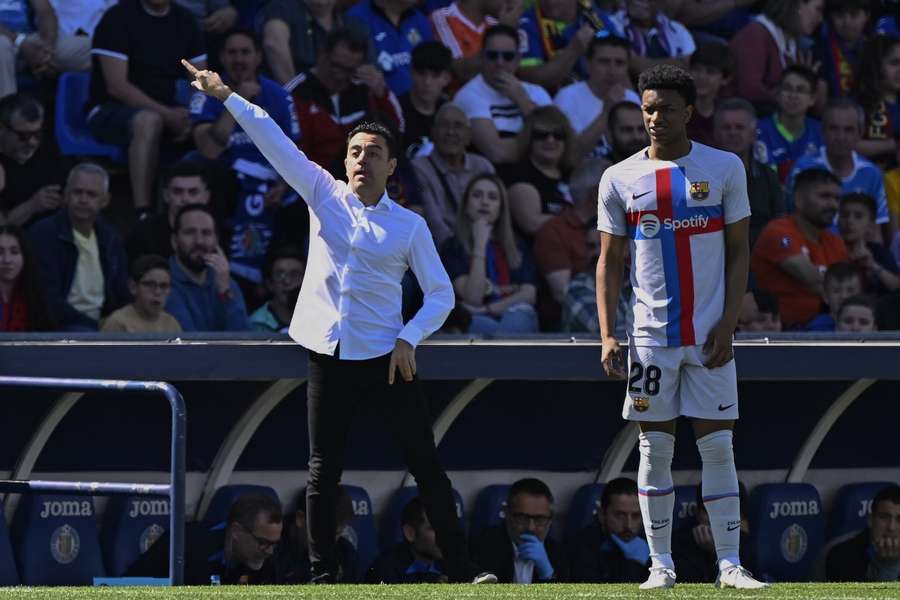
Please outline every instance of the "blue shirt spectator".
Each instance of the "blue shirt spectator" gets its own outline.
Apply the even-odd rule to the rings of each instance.
[[[415,3],[408,0],[362,0],[347,11],[348,22],[355,20],[367,27],[368,34],[375,47],[375,62],[384,73],[386,84],[398,96],[408,92],[412,84],[411,73],[412,51],[415,46],[424,41],[429,41],[433,39],[431,24],[426,16],[415,7]]]
[[[817,154],[823,145],[821,130],[821,123],[816,119],[809,117],[805,117],[803,132],[797,136],[792,135],[780,122],[776,114],[760,120],[758,126],[758,138],[755,155],[758,160],[776,169],[781,179],[786,178],[797,161],[802,157]]]

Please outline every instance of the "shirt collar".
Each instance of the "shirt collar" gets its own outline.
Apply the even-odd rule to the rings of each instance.
[[[384,211],[391,212],[396,204],[393,200],[392,201],[385,190],[377,204],[371,207],[365,205],[356,194],[350,191],[348,198],[352,208],[359,209],[377,211]]]
[[[838,177],[843,182],[849,181],[855,177],[861,165],[859,154],[855,151],[851,151],[851,155],[853,166],[851,173],[847,177],[843,178]],[[828,171],[837,176],[833,168],[828,159],[826,147],[823,145],[820,150],[821,159]]]
[[[387,23],[393,26],[393,24],[382,8],[377,5],[374,0],[370,0],[369,4],[371,11],[383,19]],[[401,15],[397,27],[398,29],[402,27],[405,21],[415,14],[415,8],[407,8]]]

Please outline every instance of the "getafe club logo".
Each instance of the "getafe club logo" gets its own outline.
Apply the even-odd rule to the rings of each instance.
[[[165,532],[163,528],[157,524],[154,523],[147,527],[142,533],[139,538],[139,549],[142,554],[148,550]]]
[[[640,412],[644,412],[648,410],[650,405],[648,397],[636,396],[632,396],[633,407],[635,411]]]
[[[690,188],[691,197],[696,200],[703,200],[707,198],[709,194],[710,188],[708,181],[700,181],[696,182],[692,182]]]
[[[52,532],[50,540],[50,549],[52,557],[60,564],[68,564],[72,562],[77,558],[80,548],[80,538],[77,531],[72,527],[68,525],[63,525]]]
[[[407,38],[411,45],[414,46],[418,45],[422,39],[421,35],[417,29],[412,29],[407,33]]]
[[[800,561],[806,553],[808,546],[808,537],[804,528],[798,524],[794,523],[785,529],[782,534],[780,542],[780,547],[783,558],[790,563],[796,563]]]

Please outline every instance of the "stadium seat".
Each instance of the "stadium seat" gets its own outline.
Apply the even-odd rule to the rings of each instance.
[[[94,577],[101,577],[105,575],[97,533],[94,506],[91,498],[83,496],[57,495],[28,495],[22,497],[12,521],[11,534],[14,551],[19,568],[20,580],[23,585],[91,585]]]
[[[862,530],[867,527],[867,518],[871,513],[873,497],[883,488],[892,485],[888,482],[867,482],[863,483],[848,484],[841,487],[836,494],[827,531],[827,539],[829,540]]]
[[[600,501],[605,484],[584,484],[575,492],[569,505],[564,532],[564,540],[571,540],[577,536],[580,531],[595,522],[595,517],[600,508]]]
[[[392,496],[387,508],[383,511],[380,524],[379,537],[380,546],[382,551],[386,550],[403,540],[402,535],[401,519],[403,510],[412,499],[418,496],[418,486],[407,486],[398,489]],[[458,518],[464,523],[464,504],[461,496],[454,488],[453,492]]]
[[[107,573],[110,577],[118,577],[169,528],[169,498],[148,496],[113,496],[108,502],[103,518],[101,530],[101,545]]]
[[[64,72],[59,76],[56,100],[55,129],[57,142],[62,154],[70,156],[96,156],[105,157],[120,163],[126,162],[127,157],[123,148],[98,142],[92,136],[89,129],[84,108],[89,96],[90,74],[86,72]]]
[[[355,541],[361,569],[365,572],[378,554],[378,550],[374,516],[374,508],[369,495],[363,487],[341,484],[351,498],[354,516],[350,524],[356,536]]]
[[[246,494],[253,493],[258,493],[267,495],[280,502],[277,492],[272,488],[268,486],[245,484],[235,484],[223,486],[217,489],[208,507],[206,514],[202,519],[205,524],[212,526],[225,521],[232,504],[240,497]]]
[[[673,532],[686,527],[691,527],[695,525],[695,518],[698,505],[697,490],[697,485],[681,485],[675,487],[674,491],[675,495],[675,505],[673,517]]]
[[[0,503],[0,586],[14,586],[19,584],[19,578],[16,566],[5,517]]]
[[[477,496],[471,518],[470,531],[470,537],[474,537],[483,530],[501,523],[505,517],[506,500],[510,486],[498,484],[485,487]]]
[[[751,540],[757,561],[757,575],[762,579],[770,581],[804,581],[823,545],[824,539],[824,522],[819,495],[815,487],[809,484],[796,483],[792,484],[764,484],[756,487],[750,497],[747,514],[750,520]]]

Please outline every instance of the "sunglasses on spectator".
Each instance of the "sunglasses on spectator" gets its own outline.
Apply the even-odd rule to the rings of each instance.
[[[532,136],[534,140],[542,141],[546,140],[551,137],[558,141],[565,141],[565,135],[563,131],[557,130],[547,130],[533,129]]]
[[[15,128],[10,125],[5,125],[6,129],[7,129],[15,134],[20,142],[26,143],[32,140],[40,140],[44,129],[30,130],[20,130]]]
[[[488,60],[495,62],[500,61],[501,59],[505,62],[512,62],[516,58],[517,54],[515,51],[506,51],[490,50],[486,50],[485,55]]]

